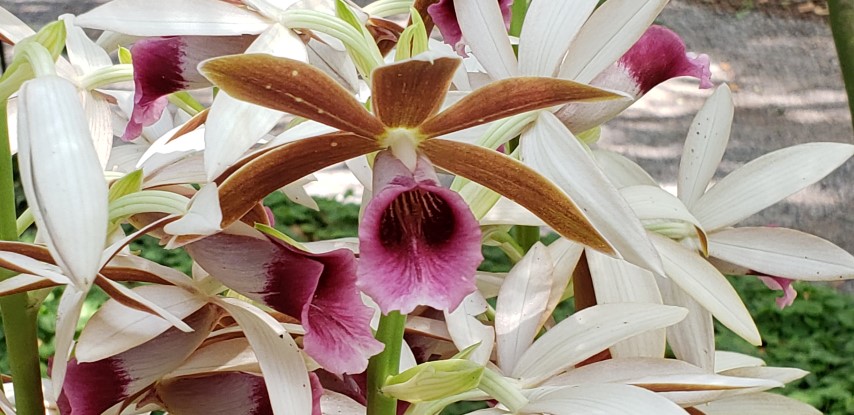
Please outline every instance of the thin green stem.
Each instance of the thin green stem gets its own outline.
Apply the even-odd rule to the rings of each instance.
[[[28,306],[28,294],[22,293],[14,295],[0,297],[0,313],[3,319],[8,359],[10,365],[16,399],[17,413],[21,415],[45,414],[43,399],[36,327],[37,310],[30,310]],[[7,120],[6,101],[2,100],[0,104],[0,240],[17,240],[16,212],[11,149],[9,144]],[[15,275],[12,271],[0,268],[0,282]]]
[[[523,250],[523,253],[527,253],[534,244],[540,240],[540,231],[539,227],[533,226],[526,226],[516,225],[511,230],[511,234],[519,245]]]
[[[830,15],[830,24],[837,50],[842,75],[846,88],[852,120],[852,125],[854,125],[854,23],[854,0],[828,0],[828,4]]]
[[[511,12],[511,21],[509,31],[510,36],[518,36],[520,35],[529,4],[528,0],[517,0],[513,2]]]
[[[385,345],[384,351],[370,359],[368,367],[368,394],[367,415],[395,415],[397,408],[397,400],[385,395],[380,391],[388,377],[399,373],[399,364],[402,342],[405,326],[406,316],[396,311],[392,311],[387,315],[381,315],[376,338]]]

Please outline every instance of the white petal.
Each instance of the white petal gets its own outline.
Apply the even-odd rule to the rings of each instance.
[[[278,415],[293,414],[310,414],[312,407],[312,402],[307,369],[298,348],[288,332],[271,316],[240,300],[229,298],[223,298],[216,303],[226,309],[242,328],[250,344],[258,357],[268,391],[278,391],[269,395],[274,413]]]
[[[642,220],[656,220],[660,219],[669,220],[677,220],[687,222],[692,224],[697,228],[698,232],[702,232],[702,228],[700,223],[682,202],[681,200],[657,186],[652,186],[640,185],[627,187],[620,189],[620,193],[627,201],[638,218]]]
[[[674,403],[654,393],[638,387],[614,384],[589,384],[569,387],[561,387],[538,396],[522,409],[524,413],[546,413],[556,415],[594,414],[601,415],[623,415],[627,414],[642,415],[687,415],[685,411]]]
[[[723,230],[710,235],[709,243],[710,255],[764,274],[801,280],[816,281],[832,281],[854,278],[854,256],[830,242],[819,237],[795,230],[784,228],[758,227],[744,227]]]
[[[90,130],[92,134],[92,139],[100,164],[105,170],[112,150],[113,140],[113,132],[111,106],[104,95],[96,91],[92,91],[83,95],[84,103],[84,107]]]
[[[162,314],[171,315],[171,322],[160,316],[126,306],[114,299],[108,301],[93,315],[84,328],[79,337],[75,355],[80,362],[92,362],[112,356],[140,345],[156,337],[174,325],[185,332],[193,330],[181,320],[192,314],[206,304],[205,299],[177,287],[152,285],[138,287],[132,290],[132,298],[151,308],[159,309]],[[181,323],[177,325],[174,319]]]
[[[686,139],[679,167],[678,180],[678,196],[690,210],[706,190],[722,158],[729,139],[734,110],[731,94],[727,84],[721,84],[712,96],[708,98],[693,120]]]
[[[814,142],[794,146],[775,151],[753,160],[725,177],[705,193],[697,202],[693,211],[695,215],[703,224],[707,232],[732,225],[800,190],[818,181],[838,167],[854,154],[854,145],[842,143],[829,143]]]
[[[718,373],[738,368],[753,367],[758,367],[766,365],[763,360],[756,357],[734,352],[722,351],[715,351],[715,358],[714,371]]]
[[[639,165],[620,154],[606,150],[596,149],[592,153],[596,161],[617,189],[629,186],[638,185],[643,185],[658,186],[657,182],[644,170]]]
[[[560,77],[583,83],[587,83],[622,56],[641,36],[668,2],[670,0],[634,0],[632,1],[612,1],[603,3],[593,14],[578,34],[567,52],[567,58],[560,71]]]
[[[178,368],[163,378],[170,378],[208,373],[235,371],[240,371],[254,373],[260,373],[260,368],[256,357],[246,338],[241,337],[211,343],[202,347],[196,351]]]
[[[757,346],[761,344],[761,339],[758,330],[749,313],[737,293],[722,274],[697,253],[688,249],[669,239],[651,233],[651,239],[661,255],[666,275],[708,310],[724,325],[749,342]]]
[[[43,287],[47,279],[39,276],[28,274],[18,274],[13,277],[0,281],[0,296],[8,295],[14,293],[24,291],[29,291],[38,288]]]
[[[539,325],[540,327],[550,318],[560,302],[565,296],[574,271],[584,251],[584,246],[578,243],[563,238],[559,238],[548,246],[549,253],[554,263],[554,267],[551,290],[546,308],[541,318]]]
[[[809,372],[798,368],[782,367],[772,367],[759,366],[755,367],[737,368],[719,372],[721,375],[775,380],[785,384],[802,378],[809,374]]]
[[[256,13],[227,2],[199,0],[151,0],[144,2],[133,0],[114,0],[77,17],[77,25],[92,29],[106,30],[138,36],[168,36],[173,35],[224,36],[262,33],[271,23]]]
[[[659,376],[677,374],[702,374],[708,372],[698,367],[678,359],[644,358],[614,358],[592,363],[572,370],[548,380],[544,385],[555,386],[581,385],[591,383],[612,383],[645,376]]]
[[[180,219],[165,226],[164,231],[172,235],[209,235],[217,232],[221,230],[220,225],[222,219],[222,215],[219,203],[217,185],[214,183],[209,183],[199,190],[190,202],[190,204],[187,214]]]
[[[664,303],[683,307],[689,310],[688,316],[682,321],[667,328],[667,340],[675,356],[679,359],[702,368],[709,372],[713,371],[715,364],[715,343],[713,319],[711,313],[681,288],[672,279],[656,278]]]
[[[66,34],[66,50],[70,62],[81,75],[99,68],[111,66],[112,62],[106,51],[93,42],[80,28],[75,25],[75,16],[68,14],[59,17],[65,22]]]
[[[488,74],[495,80],[507,78],[517,75],[517,62],[508,37],[498,2],[488,1],[454,0],[454,6],[464,41],[470,46],[479,63],[486,69]]]
[[[55,265],[43,262],[24,255],[13,252],[0,251],[0,267],[5,262],[8,268],[16,268],[17,270],[36,275],[45,279],[49,279],[57,284],[68,284],[72,282],[63,274],[61,269]]]
[[[746,414],[757,415],[821,415],[820,411],[805,403],[778,394],[770,393],[758,393],[733,397],[714,401],[707,404],[697,405],[696,408],[704,414],[709,415]]]
[[[35,31],[22,21],[3,7],[0,7],[0,36],[4,37],[10,40],[14,43],[17,43],[21,40],[36,33]]]
[[[482,294],[476,291],[465,298],[459,307],[452,312],[444,312],[447,329],[457,349],[462,350],[475,344],[480,343],[478,347],[471,355],[469,359],[481,365],[486,365],[491,356],[495,340],[495,330],[490,326],[484,324],[475,317],[487,311],[487,304]]]
[[[501,225],[506,224],[530,226],[546,226],[546,224],[538,217],[520,205],[504,197],[500,197],[498,201],[487,213],[480,221],[481,225]]]
[[[662,269],[658,255],[652,246],[640,222],[632,212],[628,204],[609,181],[580,143],[553,114],[541,110],[538,120],[531,129],[523,134],[521,141],[521,160],[556,183],[585,214],[590,222],[624,259],[632,263],[656,272]]]
[[[683,319],[687,314],[687,310],[677,307],[649,304],[600,304],[577,312],[559,323],[539,338],[522,356],[517,363],[513,376],[521,378],[529,384],[535,384],[561,372],[611,346],[615,343],[647,331],[669,326]]]
[[[517,361],[532,343],[540,327],[539,324],[547,306],[552,286],[554,265],[548,249],[538,241],[511,270],[507,275],[498,295],[495,317],[495,331],[497,339],[498,364],[504,373],[513,373]]]
[[[309,183],[318,181],[314,175],[310,175],[291,183],[280,189],[285,196],[291,201],[295,203],[309,208],[316,211],[319,211],[319,207],[316,201],[308,193],[305,187]]]
[[[67,285],[62,295],[57,311],[55,346],[55,355],[53,361],[51,375],[53,390],[53,396],[59,396],[65,376],[68,362],[74,342],[74,336],[87,292],[87,290],[82,290],[74,285]]]
[[[208,181],[212,181],[242,156],[278,123],[283,116],[282,112],[235,99],[221,91],[214,100],[209,113],[205,131],[205,168]],[[307,60],[305,45],[291,30],[277,24],[272,26],[250,45],[246,53],[263,53],[303,61]]]
[[[307,138],[334,132],[338,130],[336,129],[310,120],[298,124],[295,126],[288,129],[276,137],[264,146],[266,148],[270,148],[295,141],[301,140]]]
[[[107,221],[107,190],[100,164],[92,142],[86,118],[77,96],[77,89],[68,80],[52,76],[43,76],[27,82],[22,86],[19,96],[19,158],[22,185],[40,231],[44,232],[53,257],[68,276],[82,287],[89,287],[99,269],[99,259],[106,239]]]
[[[321,409],[321,415],[362,415],[366,414],[366,408],[345,395],[330,391],[324,391],[320,401]]]
[[[619,303],[639,303],[662,304],[662,299],[653,275],[648,271],[635,266],[628,263],[588,249],[586,250],[587,258],[598,304]],[[665,328],[647,332],[618,343],[611,347],[611,353],[613,357],[664,357],[665,347]]]
[[[525,22],[519,38],[519,72],[525,76],[535,76],[552,77],[556,75],[558,67],[566,54],[568,48],[583,24],[597,5],[598,0],[579,0],[575,1],[557,0],[538,0],[531,3],[525,17]]]

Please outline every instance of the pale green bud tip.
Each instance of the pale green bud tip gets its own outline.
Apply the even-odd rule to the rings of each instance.
[[[589,146],[595,143],[600,139],[601,133],[601,127],[598,126],[585,131],[577,135],[577,138]]]
[[[394,398],[414,403],[440,399],[475,389],[480,383],[484,371],[484,367],[474,362],[463,359],[449,359],[440,361],[426,362],[387,379],[386,384],[382,389],[383,393]]]

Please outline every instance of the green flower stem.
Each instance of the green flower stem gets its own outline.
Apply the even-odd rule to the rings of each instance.
[[[529,4],[528,0],[517,0],[513,2],[511,12],[511,21],[509,31],[510,36],[518,36],[520,35]]]
[[[840,66],[848,97],[849,107],[852,117],[852,124],[854,124],[854,24],[854,0],[828,0],[828,4],[830,15],[830,24],[838,54]]]
[[[367,415],[395,415],[397,408],[397,400],[384,395],[381,390],[388,377],[399,373],[399,364],[402,342],[405,326],[406,316],[396,311],[392,311],[387,315],[381,315],[376,337],[385,347],[381,353],[372,357],[369,362],[368,368]]]
[[[25,292],[19,294],[0,297],[0,313],[3,319],[8,359],[11,369],[16,400],[17,414],[22,415],[45,414],[43,399],[36,327],[37,310],[28,308],[28,296]],[[0,102],[0,240],[17,240],[16,212],[11,150],[8,135],[6,103],[5,99]],[[0,268],[0,282],[15,275],[13,272]]]
[[[186,112],[191,116],[195,116],[206,108],[201,104],[191,95],[185,91],[180,91],[167,96],[167,98],[170,102]]]
[[[504,405],[509,409],[511,413],[517,413],[528,403],[528,399],[523,395],[521,389],[510,380],[488,369],[483,371],[483,375],[480,382],[479,389],[485,392]]]
[[[517,242],[519,246],[523,249],[523,253],[527,253],[534,244],[540,240],[540,231],[539,227],[533,226],[526,226],[516,225],[511,230],[511,234]]]

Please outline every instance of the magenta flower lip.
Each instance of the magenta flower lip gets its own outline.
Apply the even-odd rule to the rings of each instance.
[[[481,234],[479,226],[468,206],[457,193],[441,187],[428,159],[422,156],[418,160],[416,169],[413,173],[387,150],[378,154],[375,162],[374,197],[366,208],[359,232],[361,258],[358,270],[358,287],[376,301],[384,313],[394,310],[409,314],[417,305],[426,305],[439,309],[454,310],[464,297],[475,290],[474,280],[475,272],[482,259],[480,250]]]

